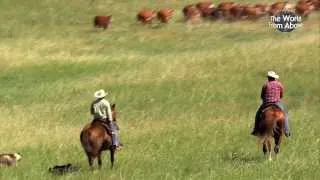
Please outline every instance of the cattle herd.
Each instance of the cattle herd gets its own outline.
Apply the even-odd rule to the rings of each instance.
[[[206,19],[216,20],[221,19],[230,21],[239,20],[256,20],[262,17],[267,15],[274,16],[278,14],[282,11],[289,11],[294,12],[305,19],[314,11],[320,11],[320,0],[300,0],[295,4],[291,3],[287,1],[276,2],[271,4],[243,4],[232,2],[222,2],[216,5],[211,2],[207,1],[203,2],[199,2],[195,4],[189,4],[185,6],[182,10],[185,20],[193,23],[196,22],[200,22]],[[150,24],[156,19],[163,23],[168,23],[173,15],[175,10],[168,8],[164,8],[157,11],[150,9],[144,9],[138,12],[136,17],[138,22],[145,24]],[[112,16],[94,16],[94,26],[103,28],[107,29],[112,20]]]

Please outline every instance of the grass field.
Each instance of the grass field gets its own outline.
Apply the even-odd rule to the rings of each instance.
[[[0,168],[0,179],[6,180],[23,179],[40,180],[55,179],[147,179],[238,179],[277,179],[311,180],[320,178],[320,123],[318,119],[320,115],[320,13],[314,13],[304,22],[303,27],[290,33],[282,33],[268,27],[268,19],[262,19],[256,22],[245,21],[230,23],[220,21],[191,25],[183,22],[181,10],[184,5],[192,1],[149,1],[145,0],[133,1],[72,0],[68,1],[54,0],[35,1],[1,0],[0,5],[0,85],[0,153],[9,152],[21,152],[23,157],[16,167]],[[103,153],[103,169],[91,172],[79,140],[79,135],[82,128],[89,120],[89,106],[93,98],[93,92],[101,88],[110,91],[109,101],[117,104],[118,120],[121,130],[121,138],[125,146],[124,150],[116,154],[115,168],[110,171],[109,152]],[[267,70],[276,70],[285,88],[284,101],[289,110],[292,137],[285,139],[282,145],[280,154],[271,162],[267,161],[258,147],[256,139],[250,135],[256,110],[260,104],[259,95]],[[168,25],[140,25],[135,22],[135,14],[142,7],[158,8],[165,7],[172,7],[178,11]],[[46,169],[55,165],[69,163],[81,166],[81,171],[59,177],[50,175]],[[105,31],[95,30],[92,25],[92,17],[99,14],[106,15],[112,14],[114,18],[111,28]],[[236,1],[247,3],[256,1]]]

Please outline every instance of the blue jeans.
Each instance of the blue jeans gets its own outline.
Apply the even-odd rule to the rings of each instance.
[[[288,133],[289,131],[288,115],[288,112],[285,106],[284,107],[284,103],[280,102],[278,103],[276,103],[278,107],[280,107],[283,112],[284,112],[285,116],[285,132]]]
[[[283,103],[281,102],[277,102],[279,103],[274,103],[284,112],[285,116],[285,132],[288,133],[289,133],[289,129],[288,116],[288,112],[285,107]],[[255,118],[255,130],[257,129],[259,118],[261,112],[264,108],[265,104],[262,104],[257,111]]]
[[[119,142],[118,131],[119,128],[115,121],[111,121],[110,123],[110,127],[112,132],[111,131],[112,135],[112,145],[119,146]]]

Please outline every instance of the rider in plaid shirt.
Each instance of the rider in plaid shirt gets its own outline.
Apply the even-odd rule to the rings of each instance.
[[[285,134],[287,137],[290,136],[289,128],[288,123],[288,114],[282,102],[281,103],[281,99],[283,96],[283,86],[280,81],[276,80],[280,77],[274,72],[269,70],[268,75],[268,80],[264,85],[262,88],[261,94],[261,98],[263,102],[263,103],[259,108],[256,114],[255,120],[255,124],[253,132],[250,134],[255,135],[256,135],[256,131],[259,119],[260,114],[261,112],[267,104],[275,104],[282,109],[283,112],[285,112]]]

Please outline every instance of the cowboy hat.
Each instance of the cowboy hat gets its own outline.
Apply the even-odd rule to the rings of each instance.
[[[279,75],[278,75],[273,71],[268,71],[267,76],[270,77],[277,79],[279,79]]]
[[[101,98],[105,97],[108,93],[107,93],[102,89],[99,90],[94,93],[94,97],[97,98]]]

